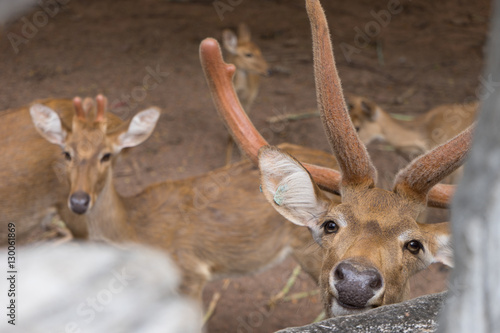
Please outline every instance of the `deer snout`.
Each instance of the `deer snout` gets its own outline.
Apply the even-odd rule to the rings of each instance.
[[[74,213],[79,214],[84,214],[88,210],[90,202],[90,196],[86,193],[82,191],[77,191],[71,195],[69,200],[70,208]]]
[[[333,276],[333,283],[332,288],[334,288],[337,300],[341,306],[349,308],[364,308],[368,306],[368,302],[376,295],[380,295],[383,290],[383,280],[378,270],[372,267],[349,262],[340,262],[332,272]]]

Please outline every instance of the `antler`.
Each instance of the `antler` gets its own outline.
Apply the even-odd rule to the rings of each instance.
[[[472,140],[472,134],[474,125],[471,126],[451,140],[416,159],[404,169],[400,171],[396,177],[394,188],[394,192],[403,194],[408,197],[425,203],[427,194],[431,188],[462,165],[471,146]]]
[[[82,101],[80,97],[76,97],[73,99],[73,103],[77,117],[77,118],[81,120],[85,120],[85,112],[82,105]]]
[[[376,171],[364,146],[358,137],[348,114],[339,77],[336,68],[327,21],[323,10],[318,0],[307,0],[306,4],[307,12],[311,23],[314,58],[314,68],[318,105],[324,127],[334,154],[339,164],[342,174],[342,186],[361,186],[374,187],[376,179]]]
[[[200,45],[200,59],[211,94],[216,108],[226,127],[238,145],[256,165],[258,161],[258,152],[261,147],[268,144],[255,128],[242,108],[236,95],[232,81],[232,77],[235,71],[234,65],[224,63],[218,42],[212,38],[206,38]],[[334,170],[314,165],[303,163],[304,167],[309,171],[315,181],[321,189],[333,193],[339,193],[339,185],[341,181],[341,177],[340,173]],[[429,193],[427,205],[440,208],[447,208],[450,200],[454,192],[455,187],[450,185],[436,185]]]
[[[97,112],[95,117],[94,122],[104,122],[106,118],[105,117],[105,112],[107,108],[107,104],[108,102],[106,97],[101,94],[100,94],[96,96],[97,108]]]
[[[200,46],[200,57],[205,76],[211,92],[212,98],[220,116],[235,141],[251,160],[257,165],[258,161],[258,151],[262,146],[269,145],[266,141],[255,128],[243,109],[235,92],[232,82],[232,77],[235,71],[235,65],[224,63],[218,42],[212,38],[208,38],[203,40]],[[340,180],[340,175],[337,171],[315,165],[303,164],[311,174],[318,185],[325,190],[334,193],[338,193]]]

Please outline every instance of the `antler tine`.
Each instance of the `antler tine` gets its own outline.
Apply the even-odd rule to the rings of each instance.
[[[427,202],[428,207],[442,208],[449,208],[449,205],[454,194],[456,189],[456,185],[438,184],[433,187],[429,192]]]
[[[402,194],[414,200],[420,201],[425,203],[427,194],[432,187],[462,165],[471,146],[472,142],[473,124],[471,126],[453,139],[422,156],[416,159],[408,166],[404,169],[400,171],[396,177],[394,188],[394,192]]]
[[[232,81],[232,76],[235,70],[235,66],[224,63],[219,45],[215,39],[207,38],[200,44],[200,59],[211,94],[216,108],[226,127],[236,142],[253,162],[257,165],[258,157],[258,150],[263,146],[268,144],[255,128],[243,110],[236,95]],[[331,169],[309,164],[303,164],[310,173],[315,181],[321,189],[333,193],[338,193],[341,176],[337,171]],[[454,191],[455,186],[439,184],[433,187],[429,193],[428,204],[430,206],[441,208],[447,208]]]
[[[234,65],[224,63],[218,42],[212,38],[208,38],[203,40],[200,46],[200,59],[211,94],[216,108],[226,127],[231,134],[235,141],[251,160],[257,165],[258,161],[258,151],[262,146],[269,145],[266,141],[255,128],[242,108],[234,89],[232,82],[232,77],[235,71]],[[340,175],[337,171],[330,169],[308,164],[303,164],[311,174],[317,184],[324,190],[334,193],[338,193],[340,180]]]
[[[314,58],[314,68],[318,105],[324,127],[333,151],[341,169],[343,186],[360,186],[374,187],[376,178],[376,171],[364,146],[359,139],[355,131],[347,111],[340,80],[336,68],[327,20],[319,0],[307,0],[306,5],[312,31]]]
[[[82,104],[82,100],[80,97],[76,97],[73,99],[73,103],[77,117],[77,118],[81,120],[85,120],[85,113]]]
[[[101,94],[100,94],[96,96],[97,110],[97,111],[94,122],[104,122],[105,120],[105,113],[107,109],[107,104],[108,102],[106,97]]]

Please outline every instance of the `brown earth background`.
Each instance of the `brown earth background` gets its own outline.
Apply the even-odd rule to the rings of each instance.
[[[328,145],[318,117],[271,126],[266,120],[271,116],[314,110],[316,102],[313,77],[310,29],[303,1],[282,0],[270,1],[259,0],[219,1],[231,7],[219,17],[212,1],[171,2],[163,0],[86,0],[72,0],[16,50],[5,34],[11,31],[22,37],[24,20],[32,21],[40,8],[20,16],[8,23],[0,40],[0,109],[16,108],[39,98],[107,95],[115,112],[124,119],[151,105],[162,107],[162,115],[152,137],[122,160],[115,171],[119,192],[129,196],[151,183],[167,179],[179,179],[200,174],[224,165],[227,132],[216,114],[201,69],[198,56],[199,42],[206,37],[220,38],[222,29],[246,22],[252,30],[254,41],[259,44],[267,60],[279,73],[262,81],[261,91],[251,113],[252,121],[271,143],[290,142],[329,151]],[[356,31],[375,26],[373,12],[384,10],[392,1],[328,1],[323,1],[332,34],[338,68],[345,91],[369,97],[390,112],[408,115],[418,115],[439,104],[458,103],[477,96],[489,23],[490,3],[484,0],[400,1],[402,9],[369,37],[348,62],[342,51],[341,42],[356,47]],[[205,306],[217,290],[222,294],[216,309],[207,325],[209,332],[271,332],[281,328],[309,324],[322,310],[317,294],[294,301],[279,302],[272,310],[267,305],[269,298],[280,290],[296,265],[290,258],[275,268],[253,276],[232,279],[227,288],[223,290],[224,281],[212,282],[204,292]],[[388,189],[395,174],[406,162],[382,142],[369,145],[369,151],[379,171],[380,185]],[[412,278],[412,297],[445,289],[449,269],[436,265]],[[152,68],[163,73],[157,87],[139,95],[144,78]],[[302,272],[293,288],[292,293],[312,291],[317,286]],[[446,210],[431,211],[429,221],[443,221],[448,218]],[[126,95],[131,95],[128,106]]]

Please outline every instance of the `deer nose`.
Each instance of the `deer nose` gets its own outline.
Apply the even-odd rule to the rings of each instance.
[[[273,72],[272,68],[270,68],[266,71],[265,76],[267,77],[271,76],[273,73]]]
[[[368,302],[383,287],[383,280],[378,270],[372,267],[344,262],[342,262],[337,265],[333,272],[333,283],[338,295],[337,300],[344,306],[356,308],[365,308]]]
[[[90,196],[86,193],[82,191],[77,191],[70,196],[70,207],[73,212],[77,214],[84,214],[87,210],[89,206],[90,200]]]

